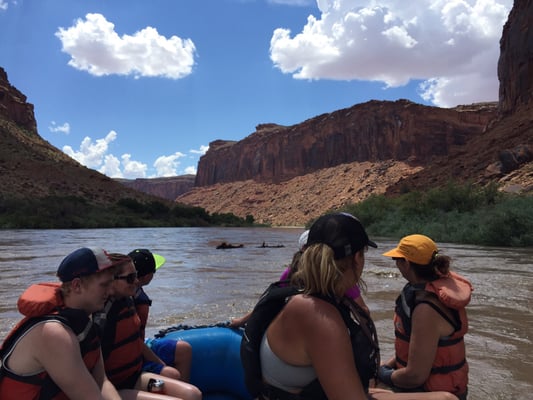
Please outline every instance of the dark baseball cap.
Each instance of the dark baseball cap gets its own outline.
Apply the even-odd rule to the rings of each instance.
[[[351,214],[345,213],[334,213],[321,216],[314,222],[310,229],[307,244],[309,246],[313,244],[322,243],[327,245],[333,249],[335,259],[340,259],[354,254],[366,246],[377,248],[377,244],[370,240],[363,226],[359,220]]]
[[[57,275],[62,282],[69,282],[76,278],[93,274],[104,270],[117,264],[117,260],[112,260],[107,252],[100,248],[85,248],[85,247],[76,250],[65,257],[58,267]]]
[[[162,266],[166,262],[165,258],[157,254],[153,253],[147,249],[136,249],[128,254],[132,259],[134,263],[135,267],[137,271],[138,277],[144,276],[154,272]]]

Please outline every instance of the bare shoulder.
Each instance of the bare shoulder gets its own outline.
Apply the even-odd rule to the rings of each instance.
[[[35,332],[39,334],[34,338],[35,342],[39,344],[38,354],[44,355],[56,352],[59,348],[63,351],[68,351],[77,350],[79,347],[78,341],[75,335],[71,329],[58,321],[49,321],[42,324],[39,328],[40,332]]]
[[[453,331],[453,326],[447,321],[431,306],[425,303],[420,303],[414,310],[412,318],[413,320],[413,329],[422,329],[425,331],[437,332],[440,336],[445,336],[451,334]],[[449,310],[443,309],[444,314],[449,314]],[[449,318],[453,318],[450,314]]]
[[[60,348],[62,352],[72,352],[73,346],[78,346],[76,338],[71,330],[58,321],[48,321],[39,323],[31,328],[20,340],[17,344],[10,358],[9,363],[10,368],[15,372],[21,374],[30,374],[43,368],[46,369],[46,364],[48,360],[56,360],[57,353]]]
[[[317,329],[328,327],[332,324],[343,323],[340,314],[334,305],[326,301],[313,296],[305,295],[297,295],[292,298],[287,306],[287,311],[292,314],[304,324],[307,323],[311,324]]]

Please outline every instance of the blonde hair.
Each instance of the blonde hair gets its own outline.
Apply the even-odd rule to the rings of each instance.
[[[298,271],[295,273],[294,280],[299,282],[305,294],[319,294],[329,296],[343,296],[346,289],[346,284],[343,276],[346,271],[354,266],[354,262],[353,255],[335,260],[333,250],[326,244],[319,243],[310,246],[305,250],[300,260]]]

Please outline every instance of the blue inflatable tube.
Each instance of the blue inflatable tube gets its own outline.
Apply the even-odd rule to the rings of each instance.
[[[243,369],[240,359],[240,346],[243,330],[231,328],[224,324],[209,326],[195,326],[179,325],[162,331],[149,341],[156,341],[162,339],[184,340],[192,345],[192,359],[190,383],[196,386],[202,391],[204,400],[251,400],[252,398],[245,386]]]

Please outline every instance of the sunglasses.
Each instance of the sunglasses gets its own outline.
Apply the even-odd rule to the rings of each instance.
[[[115,275],[114,278],[116,280],[124,280],[129,284],[134,284],[137,279],[137,272],[135,272],[127,275],[121,276]]]

